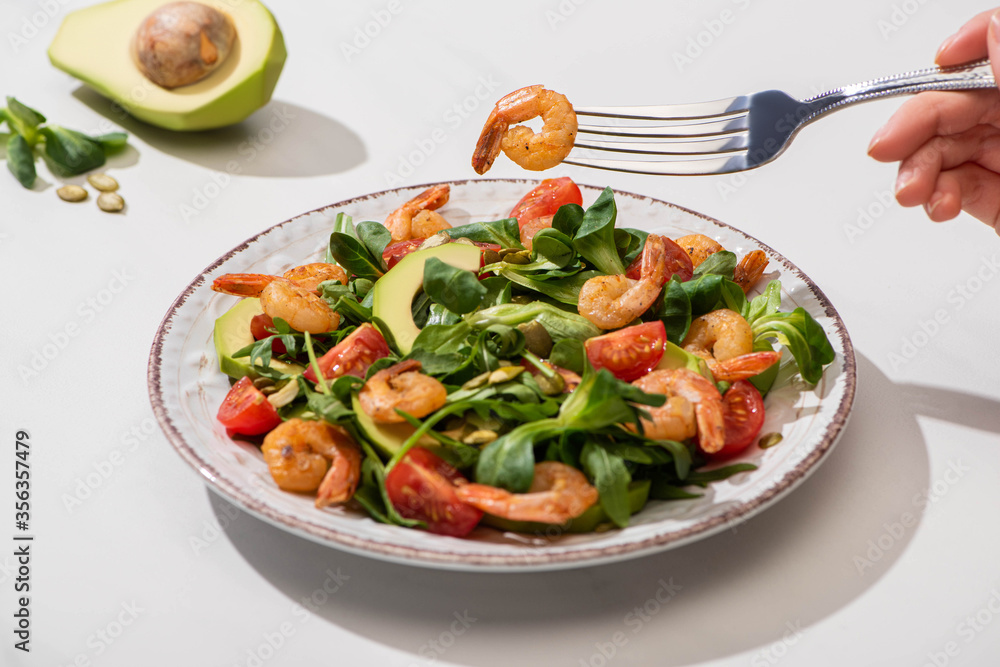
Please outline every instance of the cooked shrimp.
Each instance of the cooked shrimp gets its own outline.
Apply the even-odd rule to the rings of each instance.
[[[226,274],[214,280],[212,287],[214,291],[242,297],[259,297],[262,311],[272,318],[282,318],[295,330],[315,334],[335,330],[339,325],[341,315],[331,309],[325,301],[312,291],[287,278],[262,274]]]
[[[447,391],[443,384],[434,378],[419,372],[422,364],[415,360],[407,360],[377,372],[366,381],[359,394],[359,401],[363,410],[377,422],[384,423],[399,423],[405,421],[403,417],[396,413],[397,408],[418,418],[428,415],[443,406],[447,399]]]
[[[520,227],[519,234],[521,242],[528,250],[532,250],[532,240],[535,235],[543,229],[552,227],[552,223],[554,215],[540,216],[529,220]]]
[[[456,494],[460,500],[492,515],[515,521],[527,521],[559,524],[579,516],[598,500],[599,494],[596,488],[590,485],[582,472],[561,462],[547,461],[535,465],[533,480],[528,492],[522,494],[512,493],[504,489],[481,484],[465,484],[457,487]]]
[[[706,260],[709,256],[725,249],[723,246],[713,239],[702,234],[691,234],[674,240],[680,246],[688,253],[692,260],[693,265],[696,267]]]
[[[708,365],[717,381],[735,382],[739,380],[750,378],[759,374],[779,361],[782,355],[781,351],[762,351],[742,355],[723,361],[713,363],[709,360]]]
[[[282,490],[298,492],[318,492],[316,506],[321,507],[351,499],[360,479],[361,455],[357,445],[344,429],[323,421],[308,421],[296,418],[285,421],[266,435],[261,449],[270,472],[275,482]]]
[[[316,262],[292,268],[284,273],[283,277],[294,282],[308,290],[316,291],[321,283],[332,280],[344,285],[348,285],[348,276],[345,270],[337,264],[322,262]]]
[[[688,333],[682,342],[682,347],[689,352],[705,359],[716,380],[732,382],[754,376],[762,372],[782,358],[780,352],[753,352],[753,338],[750,326],[740,314],[728,309],[720,309],[706,314],[692,320]]]
[[[722,361],[752,352],[753,342],[750,325],[739,313],[728,309],[719,309],[693,319],[687,334],[681,344],[684,349],[703,357],[709,357],[716,361]]]
[[[578,302],[578,313],[594,324],[604,329],[615,329],[624,327],[644,313],[654,303],[662,288],[666,270],[666,252],[662,237],[650,234],[643,249],[639,280],[632,280],[623,275],[597,276],[586,281],[580,292]]]
[[[735,268],[734,273],[734,281],[743,289],[744,293],[748,293],[759,280],[768,264],[768,260],[765,254],[762,250],[755,250],[748,253],[743,257]]]
[[[714,384],[698,373],[683,368],[670,370],[656,370],[631,383],[648,393],[665,395],[668,400],[662,407],[646,408],[652,420],[641,418],[644,434],[653,439],[685,440],[697,434],[702,448],[705,452],[712,453],[720,451],[725,443],[725,429],[721,397]]]
[[[513,161],[524,169],[539,171],[554,167],[565,159],[573,147],[577,128],[577,118],[572,106],[565,96],[546,89],[541,85],[533,85],[518,90],[499,100],[485,123],[472,158],[472,166],[479,175],[488,171],[501,149]],[[544,124],[542,132],[537,134],[526,126],[516,126],[510,129],[510,124],[523,122],[538,116],[542,117]]]
[[[425,238],[430,237],[444,230],[452,228],[452,225],[440,214],[435,211],[429,210],[422,210],[412,217],[411,232],[413,238]]]
[[[439,209],[448,202],[450,195],[450,186],[446,184],[431,187],[405,203],[387,217],[384,224],[391,234],[393,243],[421,237],[414,233],[413,227],[414,217],[421,211],[433,211]],[[439,223],[445,220],[439,216]]]
[[[332,310],[326,302],[314,293],[285,278],[277,278],[264,288],[260,295],[260,304],[263,311],[273,319],[280,318],[286,321],[290,327],[298,331],[316,334],[335,330],[339,326],[340,314]]]

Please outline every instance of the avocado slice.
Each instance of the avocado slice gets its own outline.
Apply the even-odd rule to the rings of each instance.
[[[427,249],[415,251],[406,256],[376,282],[372,289],[373,303],[372,309],[373,321],[390,344],[394,343],[398,352],[404,356],[410,353],[413,343],[420,331],[413,320],[411,308],[413,299],[422,288],[424,265],[429,258],[434,257],[452,266],[471,271],[479,271],[482,251],[477,246],[453,242]]]
[[[664,354],[655,370],[686,368],[702,375],[714,383],[714,378],[705,361],[705,360],[666,340],[665,345]]]
[[[48,55],[53,65],[79,79],[101,94],[112,99],[126,111],[145,122],[170,130],[189,131],[221,127],[239,122],[269,101],[286,58],[283,36],[270,12],[257,0],[230,2],[203,0],[202,4],[214,7],[231,18],[236,30],[236,38],[230,54],[218,68],[202,80],[174,89],[162,88],[145,77],[133,60],[132,41],[137,29],[149,14],[166,4],[168,0],[116,0],[75,11],[66,16],[49,48]]]
[[[357,424],[363,434],[385,454],[390,457],[397,453],[408,438],[414,434],[415,428],[408,423],[388,424],[376,423],[361,407],[357,393],[353,393],[352,398],[352,407],[355,413]],[[437,442],[429,436],[425,435],[418,440],[418,446],[433,448],[437,446]]]
[[[513,521],[485,513],[482,518],[482,524],[506,531],[546,535],[553,533],[587,533],[592,532],[598,527],[611,521],[599,503],[596,503],[579,516],[563,524],[551,524],[522,521]],[[650,480],[643,480],[630,483],[628,493],[630,513],[635,514],[644,507],[648,499],[650,484]]]
[[[254,339],[250,331],[250,322],[254,316],[263,313],[258,298],[249,297],[241,300],[216,320],[213,337],[221,371],[234,379],[239,379],[245,376],[255,378],[258,374],[250,364],[250,357],[233,358],[232,355],[239,350],[253,343]],[[273,359],[269,367],[289,375],[295,375],[304,372],[304,367],[298,364],[292,364]]]

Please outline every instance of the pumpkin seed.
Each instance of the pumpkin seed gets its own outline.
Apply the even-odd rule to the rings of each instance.
[[[270,378],[261,376],[253,380],[252,384],[256,388],[260,390],[264,389],[266,387],[274,386],[275,384],[274,380]]]
[[[272,384],[259,389],[262,395],[269,396],[278,392],[277,387]]]
[[[766,449],[774,446],[780,443],[783,439],[783,434],[775,432],[763,435],[759,441],[759,447],[762,449]]]
[[[484,265],[489,265],[500,262],[500,256],[498,252],[490,248],[485,248],[487,249],[483,249],[483,259]]]
[[[551,379],[542,374],[536,375],[534,379],[545,395],[550,396],[555,396],[561,394],[565,388],[565,380],[561,374],[556,373]]]
[[[75,185],[67,185],[57,189],[57,195],[63,200],[69,202],[81,202],[88,198],[88,192],[82,187]]]
[[[522,323],[516,326],[525,335],[525,346],[527,350],[539,357],[543,358],[547,358],[551,352],[553,345],[552,339],[545,327],[535,320]]]
[[[490,372],[485,372],[469,380],[463,384],[461,388],[464,390],[469,390],[476,389],[485,385],[488,381],[490,377]]]
[[[462,442],[469,445],[482,445],[487,444],[497,439],[498,435],[495,431],[483,429],[474,431],[462,439]]]
[[[125,203],[122,197],[116,193],[110,192],[105,192],[97,197],[97,205],[103,211],[112,213],[119,212],[124,208]]]
[[[503,366],[489,374],[489,384],[497,384],[512,380],[525,371],[525,368],[521,366]]]
[[[114,192],[119,188],[119,184],[114,178],[102,173],[97,174],[92,174],[87,177],[87,182],[96,189],[103,192]]]
[[[502,259],[504,263],[519,265],[525,265],[530,263],[530,251],[524,250],[526,251],[521,251],[504,255]]]

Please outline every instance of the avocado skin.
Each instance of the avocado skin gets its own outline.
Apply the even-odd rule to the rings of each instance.
[[[611,521],[598,502],[586,510],[582,515],[562,524],[552,524],[522,521],[514,521],[484,513],[481,524],[506,531],[533,534],[545,536],[566,533],[591,533],[599,526]],[[630,514],[635,514],[644,507],[648,499],[650,484],[650,480],[642,480],[630,483],[628,492],[630,509]]]

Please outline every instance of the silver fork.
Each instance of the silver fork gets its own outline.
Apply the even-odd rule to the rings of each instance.
[[[892,76],[841,88],[801,101],[781,91],[771,90],[704,103],[665,106],[597,107],[575,108],[577,115],[604,118],[613,122],[600,125],[579,124],[577,142],[565,163],[617,171],[661,175],[704,175],[732,173],[756,168],[773,160],[785,150],[802,127],[831,112],[853,104],[892,96],[936,90],[959,90],[997,87],[988,59],[950,68],[933,68]],[[641,159],[603,159],[586,156],[585,150],[609,151],[634,155]],[[580,135],[622,136],[625,140],[594,140]]]

